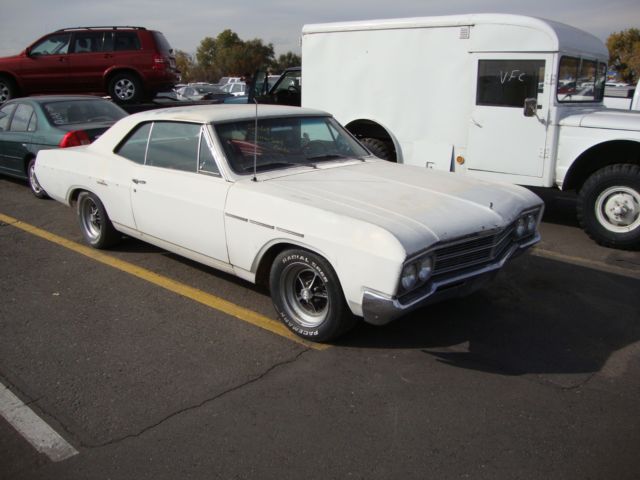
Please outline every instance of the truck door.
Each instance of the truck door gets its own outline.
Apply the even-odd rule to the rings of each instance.
[[[485,177],[527,184],[527,179],[517,179],[512,176],[542,177],[545,159],[549,156],[547,152],[547,137],[549,129],[550,88],[545,79],[545,72],[549,73],[551,68],[551,56],[528,54],[472,54],[475,65],[475,89],[471,114],[466,156],[467,171]],[[536,99],[537,107],[533,116],[524,116],[525,99]],[[504,173],[509,177],[499,177]]]

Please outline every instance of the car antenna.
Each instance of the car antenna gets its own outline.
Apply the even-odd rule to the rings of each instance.
[[[254,162],[253,169],[253,173],[254,173],[252,181],[257,182],[257,177],[256,173],[257,169],[257,152],[258,130],[258,101],[254,98],[253,100],[255,104],[255,113],[254,136],[254,153],[253,157]]]

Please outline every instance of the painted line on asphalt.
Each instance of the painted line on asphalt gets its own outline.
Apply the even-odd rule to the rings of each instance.
[[[640,279],[640,271],[612,265],[599,261],[559,253],[537,247],[531,250],[530,249],[530,254],[536,256],[549,259],[556,260],[609,273],[611,273],[635,279]]]
[[[0,415],[12,425],[37,451],[46,455],[52,462],[59,462],[78,454],[79,452],[63,438],[30,408],[26,405],[7,388],[4,384],[0,383]]]
[[[129,274],[137,277],[153,284],[248,323],[302,345],[318,350],[328,350],[329,345],[307,342],[289,331],[281,322],[270,318],[198,289],[194,288],[125,261],[116,258],[94,249],[64,238],[9,216],[0,213],[0,221],[31,234]]]

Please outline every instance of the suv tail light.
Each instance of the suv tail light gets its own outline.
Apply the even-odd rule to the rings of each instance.
[[[66,133],[59,143],[59,147],[62,148],[72,147],[76,146],[87,145],[91,143],[91,141],[88,135],[85,131],[81,130],[74,130]]]
[[[153,59],[153,68],[155,69],[162,70],[166,69],[169,63],[167,59],[162,55],[156,54],[154,54]]]

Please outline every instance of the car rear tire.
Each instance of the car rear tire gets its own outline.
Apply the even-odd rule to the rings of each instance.
[[[366,137],[360,139],[360,142],[374,155],[379,158],[384,160],[391,161],[396,161],[392,152],[387,143],[381,140],[373,138]]]
[[[44,189],[40,185],[35,174],[35,165],[36,161],[34,157],[28,162],[27,171],[27,181],[30,188],[35,197],[42,199],[47,198],[48,196]]]
[[[120,233],[114,228],[102,203],[97,196],[92,193],[87,192],[83,192],[78,196],[77,205],[77,212],[82,234],[88,244],[94,248],[99,249],[103,249],[118,243],[121,237]]]
[[[1,104],[17,96],[17,88],[16,84],[13,79],[9,77],[4,75],[0,75],[0,104]]]
[[[312,252],[302,249],[288,249],[277,255],[272,265],[270,275],[270,289],[274,306],[283,323],[295,334],[305,339],[320,342],[330,341],[345,333],[355,325],[356,319],[347,306],[337,275],[327,260]]]
[[[581,188],[578,196],[577,213],[580,224],[590,237],[603,246],[622,249],[636,250],[640,248],[640,166],[629,164],[616,164],[602,168],[590,176]]]
[[[111,97],[116,103],[129,104],[139,102],[143,97],[142,85],[139,79],[135,74],[129,73],[120,73],[113,76],[109,82],[108,92]]]

